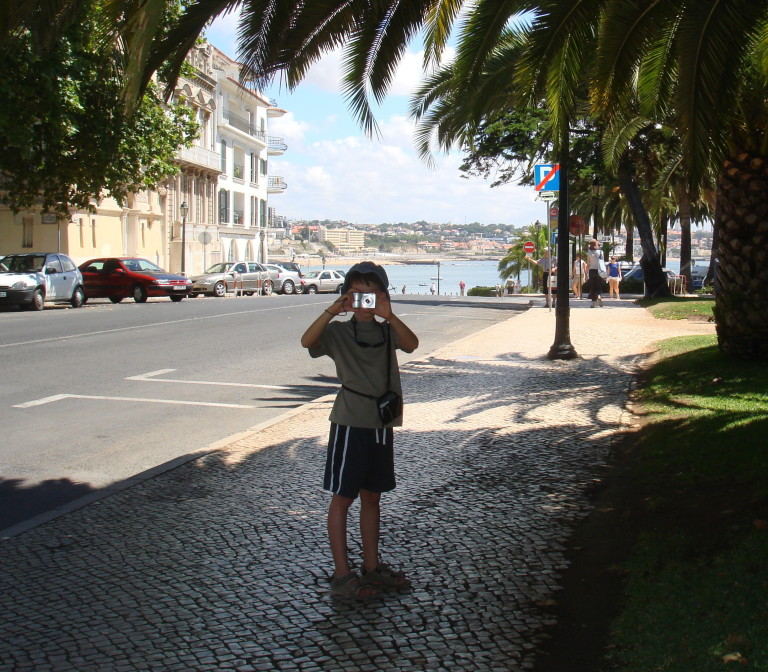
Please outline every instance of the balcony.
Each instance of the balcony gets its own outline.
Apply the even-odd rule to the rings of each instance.
[[[283,139],[283,138],[272,136],[268,136],[268,155],[280,155],[284,153],[287,149],[287,145]]]
[[[213,171],[220,173],[221,156],[218,152],[214,152],[197,146],[180,149],[177,157],[179,161],[197,166],[201,166]]]
[[[252,125],[248,119],[230,111],[225,111],[223,114],[223,118],[226,124],[260,141],[265,144],[267,140],[265,132],[257,129],[256,127]]]
[[[281,193],[287,188],[287,184],[284,180],[284,178],[276,176],[277,177],[268,177],[268,181],[267,190],[268,193]]]

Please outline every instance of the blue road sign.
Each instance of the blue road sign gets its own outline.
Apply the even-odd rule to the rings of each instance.
[[[535,186],[535,190],[540,192],[545,191],[559,191],[559,164],[536,164],[534,168]]]

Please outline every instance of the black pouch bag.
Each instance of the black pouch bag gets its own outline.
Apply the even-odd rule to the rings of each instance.
[[[402,398],[394,392],[390,391],[376,399],[380,419],[385,426],[393,421],[402,414]]]

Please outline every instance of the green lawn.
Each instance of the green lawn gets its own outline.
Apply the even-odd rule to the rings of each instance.
[[[713,317],[712,311],[714,304],[714,298],[668,297],[661,299],[642,299],[637,302],[643,306],[655,317],[661,319],[696,319],[712,321]]]
[[[627,601],[613,628],[609,668],[627,672],[700,672],[736,670],[768,671],[768,414],[768,363],[732,361],[720,355],[713,335],[670,339],[662,344],[661,356],[636,396],[647,422],[638,435],[633,468],[642,493],[639,518],[643,521],[637,545],[623,570],[627,575]],[[702,301],[654,302],[648,310],[676,313],[681,303],[686,310]]]

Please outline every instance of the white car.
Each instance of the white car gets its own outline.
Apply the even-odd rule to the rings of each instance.
[[[324,270],[305,273],[301,279],[304,293],[312,294],[324,292],[340,293],[345,277],[342,272],[335,270]]]
[[[264,264],[265,268],[269,271],[270,278],[272,282],[274,291],[278,293],[287,294],[301,293],[302,289],[301,281],[301,277],[299,273],[294,271],[290,271],[276,264]]]
[[[190,297],[195,297],[201,294],[223,297],[229,292],[242,293],[249,296],[255,294],[271,294],[273,285],[268,270],[259,263],[250,261],[234,261],[232,262],[221,262],[213,265],[202,274],[191,277],[192,285]]]
[[[81,307],[85,301],[85,295],[82,274],[75,264],[67,255],[59,253],[28,253],[7,255],[0,260],[0,305],[16,305],[38,311],[44,308],[45,303],[67,303],[76,308]]]

